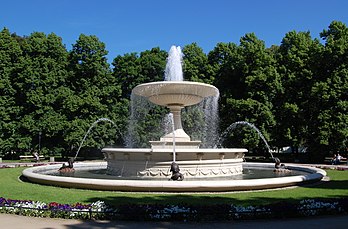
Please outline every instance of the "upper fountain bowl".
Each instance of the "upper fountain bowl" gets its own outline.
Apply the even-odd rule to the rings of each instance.
[[[201,102],[204,98],[212,96],[218,96],[219,92],[217,88],[211,85],[196,82],[186,81],[162,81],[158,82],[154,82],[142,84],[135,87],[132,91],[134,94],[148,98],[148,100],[155,104],[163,106],[182,106],[182,107],[194,105]]]

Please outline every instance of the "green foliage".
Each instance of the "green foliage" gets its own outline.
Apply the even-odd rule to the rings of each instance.
[[[183,67],[184,79],[188,81],[192,81],[205,83],[212,84],[214,79],[212,75],[211,75],[209,71],[210,67],[208,64],[208,59],[207,55],[204,54],[202,48],[198,47],[199,46],[195,43],[190,44],[192,45],[188,45],[184,47],[183,52],[184,56],[183,61]]]
[[[12,151],[21,154],[40,149],[42,154],[62,153],[66,155],[75,153],[87,131],[98,118],[108,118],[116,123],[101,122],[96,125],[87,137],[84,145],[85,149],[99,149],[106,145],[123,145],[125,138],[129,135],[128,118],[130,113],[132,89],[139,84],[143,83],[163,80],[167,56],[167,52],[157,47],[137,53],[129,53],[115,57],[111,68],[106,58],[108,52],[105,48],[105,44],[95,36],[80,35],[70,52],[62,43],[62,39],[53,33],[47,35],[38,31],[22,38],[4,28],[0,33],[0,152],[4,155]],[[348,147],[348,102],[348,28],[343,22],[333,21],[320,35],[323,42],[312,38],[310,32],[291,31],[286,34],[279,46],[274,45],[266,49],[264,41],[258,39],[253,32],[242,36],[239,44],[229,43],[219,43],[207,54],[195,43],[184,46],[183,70],[185,80],[214,84],[220,91],[219,110],[221,122],[219,127],[222,131],[234,122],[243,120],[253,123],[263,134],[272,146],[302,146],[307,147],[313,161],[322,158],[322,153],[337,151],[345,151]],[[150,107],[134,126],[136,133],[133,140],[141,147],[148,146],[148,140],[157,140],[164,132],[161,124],[167,112],[166,108]],[[247,128],[240,128],[229,135],[225,141],[225,146],[237,146],[265,150],[263,144],[255,132]],[[196,107],[184,109],[183,122],[184,128],[193,139],[201,139],[205,137],[194,127],[202,123],[204,116]]]
[[[67,114],[68,128],[64,136],[65,141],[73,152],[77,150],[82,139],[91,125],[99,118],[105,117],[115,122],[117,126],[121,126],[125,115],[122,108],[123,104],[121,100],[121,87],[116,82],[113,76],[106,58],[107,53],[104,43],[100,42],[96,36],[87,36],[82,34],[77,41],[70,53],[68,58],[69,64],[69,77],[66,82],[68,87],[67,94],[63,103],[64,109],[64,113]],[[104,144],[111,145],[119,141],[123,133],[119,133],[119,128],[110,128],[110,124],[100,123],[87,138],[84,146],[89,147],[101,148]]]
[[[280,80],[281,76],[278,73],[275,67],[275,61],[272,53],[266,49],[263,41],[257,39],[255,34],[247,34],[241,38],[240,46],[229,44],[218,44],[216,48],[209,54],[210,59],[209,63],[213,65],[216,73],[216,83],[220,89],[221,103],[220,107],[222,123],[224,124],[221,129],[224,129],[234,122],[244,120],[248,121],[259,127],[263,134],[269,139],[269,131],[275,124],[275,115],[273,112],[273,101],[282,89]],[[232,133],[226,142],[230,145],[241,146],[253,148],[258,146],[259,140],[258,136],[251,133],[238,133],[239,137]]]
[[[152,82],[157,81],[162,81],[164,77],[164,71],[166,63],[167,53],[159,48],[154,48],[149,51],[145,51],[137,55],[137,53],[129,53],[122,56],[117,56],[112,63],[114,67],[113,74],[117,83],[122,86],[122,98],[130,99],[132,89],[136,86],[142,83]]]
[[[15,117],[18,117],[19,108],[16,104],[16,90],[13,86],[12,79],[16,72],[17,66],[19,62],[19,59],[22,53],[19,45],[16,40],[11,37],[9,30],[5,28],[0,33],[0,151],[9,151],[16,142],[17,141],[16,130],[18,127],[18,119]]]
[[[307,144],[306,142],[308,130],[308,117],[313,114],[309,110],[310,101],[309,92],[311,90],[312,84],[317,72],[316,61],[321,51],[322,47],[317,40],[312,40],[309,32],[298,32],[293,31],[286,34],[279,49],[279,52],[276,54],[278,63],[278,70],[282,77],[281,82],[284,89],[277,100],[275,109],[278,114],[277,117],[277,130],[274,132],[275,136],[275,141],[278,146],[291,145],[297,146]]]

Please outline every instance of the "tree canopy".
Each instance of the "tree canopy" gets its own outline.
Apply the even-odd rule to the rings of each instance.
[[[110,65],[107,61],[105,44],[93,35],[80,35],[69,52],[62,42],[62,38],[53,33],[49,34],[37,32],[21,37],[5,28],[0,32],[0,154],[4,155],[15,152],[21,155],[38,149],[41,154],[50,155],[62,154],[66,156],[74,154],[92,123],[96,124],[84,143],[83,150],[95,149],[99,150],[106,145],[123,145],[127,136],[132,90],[137,84],[163,80],[168,52],[157,47],[137,53],[128,53],[115,57]],[[285,34],[280,45],[265,46],[265,42],[257,38],[256,34],[249,33],[240,38],[239,44],[231,43],[219,43],[207,53],[196,43],[188,44],[183,47],[183,68],[185,80],[208,83],[216,86],[220,92],[219,108],[220,120],[220,130],[224,130],[237,121],[247,121],[258,127],[272,147],[292,146],[296,149],[300,147],[306,147],[313,160],[320,160],[327,152],[348,151],[348,28],[343,22],[334,21],[320,33],[321,40],[313,39],[309,31],[291,31]],[[265,146],[255,131],[244,126],[227,134],[223,144],[226,147],[244,147],[254,150],[265,150]],[[144,122],[137,127],[141,133],[137,140],[157,140],[158,134],[146,135],[151,132],[160,132],[160,121],[168,110],[154,106],[143,118]],[[202,118],[193,108],[185,114],[188,118],[184,123],[189,129]],[[106,118],[113,122],[95,122],[101,118]]]

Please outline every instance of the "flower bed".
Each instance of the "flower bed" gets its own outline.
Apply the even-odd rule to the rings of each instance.
[[[109,215],[109,212],[113,209],[108,209],[104,202],[100,201],[95,202],[91,204],[84,204],[78,203],[70,205],[68,204],[62,204],[54,202],[47,204],[43,202],[38,201],[22,200],[17,200],[7,199],[0,197],[0,213],[18,214],[21,215],[40,217],[62,218],[75,219],[104,219],[106,215]]]
[[[295,203],[290,203],[284,202],[262,206],[238,206],[226,204],[204,206],[168,205],[147,204],[143,205],[132,204],[113,207],[107,205],[102,201],[98,201],[91,204],[82,204],[78,203],[70,205],[53,202],[48,204],[38,201],[16,200],[0,198],[0,212],[5,213],[16,214],[39,217],[48,217],[78,219],[103,219],[126,220],[163,221],[204,221],[227,220],[259,219],[270,218],[300,217],[307,216],[327,215],[338,214],[348,214],[348,199],[346,198],[323,200],[308,199]]]
[[[54,164],[60,164],[62,163],[56,162],[52,162],[46,163],[44,162],[40,163],[42,162],[36,163],[26,163],[20,162],[22,163],[0,163],[0,169],[12,168],[23,167],[31,167],[42,166]]]

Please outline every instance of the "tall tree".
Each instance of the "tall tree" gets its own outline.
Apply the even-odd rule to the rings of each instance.
[[[244,120],[252,123],[259,128],[264,135],[269,139],[269,132],[275,124],[273,109],[273,101],[281,87],[279,75],[274,67],[275,63],[272,53],[265,48],[264,42],[260,40],[253,34],[247,34],[241,38],[240,46],[230,44],[226,45],[219,44],[220,53],[216,53],[217,49],[213,52],[209,53],[210,59],[214,60],[213,65],[217,65],[221,67],[217,72],[217,85],[221,85],[222,97],[222,102],[221,113],[223,117],[222,121],[225,125],[224,129],[236,121]],[[255,148],[261,141],[257,133],[253,130],[249,128],[239,128],[245,133],[231,133],[232,138],[229,138],[229,143],[235,146],[241,146]]]
[[[245,86],[244,78],[242,72],[242,56],[240,55],[239,48],[236,44],[232,43],[218,43],[212,51],[208,53],[208,61],[209,67],[215,81],[214,82],[215,86],[219,89],[220,93],[220,101],[219,105],[220,123],[221,123],[220,128],[223,133],[233,122],[241,120],[235,116],[237,116],[239,111],[236,112],[227,102],[232,98],[237,100],[243,98],[245,93]],[[241,141],[225,141],[223,145],[227,146],[226,143],[230,142],[234,146],[245,146]],[[231,138],[227,139],[231,140]]]
[[[286,34],[282,41],[277,53],[278,70],[282,77],[282,84],[284,89],[275,103],[275,107],[277,116],[277,127],[274,132],[274,136],[277,146],[293,146],[293,150],[297,151],[298,147],[307,145],[308,129],[309,118],[313,115],[312,111],[309,109],[312,105],[309,97],[311,89],[318,76],[317,73],[318,58],[323,47],[317,39],[312,39],[309,32],[299,32],[293,31]]]
[[[348,29],[346,25],[341,22],[334,21],[330,24],[328,29],[323,31],[320,35],[325,42],[324,50],[321,56],[322,58],[319,64],[318,79],[314,84],[311,91],[311,101],[316,107],[312,106],[313,119],[310,121],[309,132],[314,134],[309,136],[309,145],[317,155],[324,151],[346,151],[348,144],[348,117],[347,113],[348,109],[348,101],[347,103],[348,94]]]
[[[116,80],[122,87],[122,96],[130,102],[132,89],[140,84],[157,81],[162,81],[164,77],[164,70],[168,53],[158,48],[153,48],[153,49],[141,52],[139,56],[135,53],[127,54],[123,56],[118,56],[114,59],[113,64],[114,65],[113,74]],[[145,101],[139,100],[141,98],[134,98],[130,106],[135,103],[137,104],[131,112],[132,117],[132,121],[126,141],[127,146],[141,147],[148,146],[150,140],[155,140],[159,138],[163,132],[158,124],[164,116],[165,109],[157,106],[153,106]]]
[[[0,128],[1,132],[0,135],[0,153],[3,154],[12,150],[16,150],[19,143],[19,135],[17,130],[18,124],[18,112],[19,110],[15,99],[16,91],[13,86],[14,78],[16,78],[17,70],[20,59],[22,53],[19,45],[17,41],[11,36],[10,31],[5,27],[0,33]]]
[[[20,108],[20,121],[19,130],[21,137],[21,143],[20,148],[41,150],[44,154],[54,147],[53,141],[57,145],[62,142],[62,135],[66,118],[61,111],[62,97],[62,92],[64,89],[64,82],[66,75],[66,63],[67,51],[62,43],[62,39],[53,33],[46,36],[44,33],[35,32],[21,40],[21,47],[23,51],[23,55],[21,59],[18,76],[15,80],[14,85],[17,91],[16,98],[16,102]]]
[[[108,118],[116,124],[116,128],[111,122],[102,123],[96,126],[86,140],[84,146],[100,148],[104,145],[110,144],[114,144],[120,141],[121,135],[120,131],[123,119],[122,101],[120,100],[121,92],[120,85],[116,84],[115,78],[111,75],[111,70],[106,58],[107,52],[105,49],[105,44],[99,40],[96,36],[89,36],[81,34],[69,54],[69,77],[67,81],[67,88],[68,86],[67,96],[64,102],[64,108],[67,115],[69,128],[64,137],[74,154],[80,146],[81,141],[92,124],[100,118]]]
[[[243,72],[244,70],[247,96],[248,99],[255,100],[252,102],[258,104],[259,110],[255,110],[249,117],[263,132],[265,135],[269,135],[275,123],[274,107],[273,104],[275,99],[282,90],[282,86],[280,76],[275,67],[275,60],[272,52],[266,48],[264,42],[260,40],[253,34],[246,34],[241,40],[241,50],[244,61]]]

